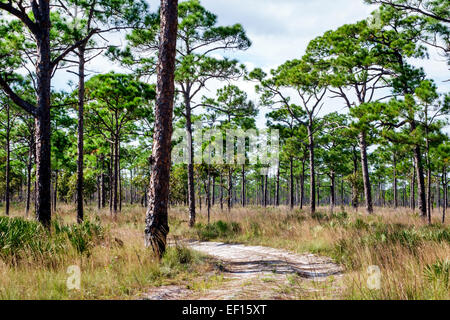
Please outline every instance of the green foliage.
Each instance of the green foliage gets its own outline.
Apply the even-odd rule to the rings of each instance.
[[[211,224],[207,225],[200,223],[195,225],[197,235],[200,240],[209,240],[219,238],[224,238],[231,237],[236,234],[240,233],[241,229],[240,225],[236,222],[228,223],[220,220]]]
[[[90,249],[97,243],[97,241],[103,239],[103,230],[101,226],[97,223],[92,222],[88,220],[84,220],[81,224],[67,225],[61,225],[54,221],[53,224],[55,231],[55,235],[66,235],[72,246],[80,254],[89,254]]]
[[[52,222],[53,229],[50,231],[45,230],[38,222],[25,220],[21,218],[16,218],[0,217],[0,258],[6,262],[17,263],[26,258],[31,258],[45,261],[55,259],[61,254],[66,254],[69,248],[73,248],[80,254],[87,254],[92,247],[103,237],[103,230],[99,224],[86,220],[82,224],[69,226],[61,224],[55,220]]]
[[[443,283],[445,287],[449,288],[450,273],[450,260],[439,260],[432,264],[430,264],[425,266],[423,273],[427,280],[434,283],[439,282]]]

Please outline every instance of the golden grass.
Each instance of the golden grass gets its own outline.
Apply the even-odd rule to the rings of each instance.
[[[429,279],[425,274],[425,268],[441,261],[450,261],[450,227],[448,222],[444,225],[440,224],[441,215],[436,209],[433,213],[433,225],[429,226],[424,220],[407,209],[376,208],[374,215],[369,216],[361,211],[356,213],[350,208],[338,208],[332,217],[327,207],[318,208],[316,217],[312,218],[307,211],[294,210],[290,211],[287,207],[271,208],[249,207],[237,207],[228,212],[215,207],[211,213],[211,224],[221,220],[228,224],[239,223],[239,232],[225,232],[216,238],[224,241],[248,243],[286,249],[301,253],[309,252],[330,256],[345,266],[344,287],[340,298],[345,299],[450,299],[450,289],[448,281],[448,271],[436,275],[436,279]],[[206,212],[199,213],[197,220],[201,225],[192,231],[181,222],[186,220],[187,212],[185,208],[173,208],[171,212],[171,221],[177,227],[172,229],[172,237],[194,237],[201,238],[209,235],[205,226]],[[367,282],[369,275],[368,266],[379,266],[381,273],[381,286],[379,290],[369,288]],[[343,210],[349,214],[340,215]]]
[[[328,207],[320,207],[315,217],[311,217],[307,211],[290,210],[286,207],[273,208],[247,207],[236,207],[229,212],[216,206],[211,211],[211,227],[206,227],[206,211],[199,212],[197,219],[198,225],[192,229],[187,226],[188,214],[186,208],[180,207],[171,208],[169,216],[170,231],[169,240],[192,238],[228,241],[282,248],[301,253],[310,252],[329,256],[345,266],[346,270],[343,280],[343,287],[340,291],[339,299],[450,299],[448,277],[445,271],[432,277],[426,275],[427,268],[450,258],[449,223],[439,224],[440,216],[436,209],[433,218],[433,226],[429,227],[426,222],[406,209],[376,208],[375,215],[367,216],[362,210],[358,213],[349,208],[336,208],[334,217],[330,215]],[[0,299],[128,299],[142,296],[151,287],[169,284],[181,284],[197,290],[205,290],[213,286],[203,276],[214,269],[211,261],[193,253],[192,263],[182,264],[176,261],[176,253],[161,262],[156,261],[150,250],[144,247],[143,237],[145,209],[139,206],[124,206],[123,211],[115,219],[110,216],[108,209],[98,211],[88,205],[85,212],[88,219],[98,219],[104,230],[104,238],[92,248],[89,255],[81,255],[72,248],[48,264],[28,258],[16,266],[0,260]],[[67,268],[71,265],[79,265],[82,273],[82,290],[68,290],[66,286]],[[59,204],[54,218],[65,224],[75,223],[75,208],[71,205]],[[367,267],[377,265],[381,271],[381,288],[377,290],[369,289]],[[23,206],[12,206],[11,216],[24,216]],[[221,282],[220,276],[212,276],[213,282]],[[326,297],[326,288],[321,288]],[[224,221],[220,226],[217,221]],[[344,210],[347,214],[340,214]]]
[[[98,213],[96,209],[86,207],[86,219],[99,218],[104,231],[104,238],[86,254],[81,255],[75,250],[70,249],[62,254],[52,258],[52,264],[48,265],[43,261],[36,261],[31,258],[23,259],[19,263],[14,265],[3,262],[0,257],[0,299],[131,299],[140,297],[146,293],[151,287],[171,284],[192,285],[204,274],[213,270],[213,266],[210,261],[198,254],[190,252],[191,258],[187,264],[177,261],[177,248],[171,248],[172,252],[159,263],[149,248],[145,248],[143,234],[145,209],[133,206],[124,208],[123,212],[115,219],[110,216],[108,210],[102,210]],[[69,290],[65,284],[69,275],[66,269],[72,265],[80,266],[81,272],[81,290]],[[52,217],[64,223],[71,224],[75,223],[75,212],[73,206],[58,204],[57,213]],[[11,216],[23,216],[23,208],[13,208]]]

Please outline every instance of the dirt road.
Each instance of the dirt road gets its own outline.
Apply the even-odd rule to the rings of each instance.
[[[218,242],[206,242],[190,241],[184,243],[190,248],[215,258],[222,265],[220,274],[223,281],[217,281],[217,274],[211,275],[205,275],[205,283],[212,277],[216,279],[211,286],[204,286],[200,288],[190,288],[186,286],[168,286],[156,288],[147,294],[144,298],[153,300],[180,299],[221,299],[225,300],[238,299],[269,299],[338,298],[340,287],[340,282],[343,269],[328,258],[310,254],[295,254],[285,250],[259,246],[250,246],[239,244],[230,244]]]

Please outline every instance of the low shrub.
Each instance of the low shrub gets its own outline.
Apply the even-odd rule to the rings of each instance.
[[[207,240],[219,238],[224,238],[233,236],[240,233],[241,229],[240,225],[235,222],[228,223],[221,220],[210,224],[205,225],[201,223],[199,223],[195,226],[197,235],[200,240]]]

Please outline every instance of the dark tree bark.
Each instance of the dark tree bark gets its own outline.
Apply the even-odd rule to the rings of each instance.
[[[335,173],[332,171],[330,174],[330,182],[331,180],[330,189],[330,210],[332,214],[334,212],[334,208],[336,204],[335,189],[336,189],[335,184]]]
[[[109,205],[110,213],[112,216],[113,212],[113,187],[114,181],[113,172],[114,154],[114,150],[113,143],[111,143],[110,146],[110,160],[108,164],[108,171],[109,177],[108,181],[109,193]]]
[[[448,190],[447,168],[445,165],[443,168],[442,176],[443,194],[443,204],[442,209],[443,207],[442,218],[442,223],[445,223],[446,212],[447,208]]]
[[[57,208],[57,202],[58,196],[57,198],[58,190],[58,179],[59,171],[57,170],[55,170],[55,183],[54,187],[53,202],[53,207],[55,212]]]
[[[398,198],[397,179],[397,173],[396,169],[397,161],[395,152],[394,151],[393,158],[393,188],[394,204],[394,208],[397,208],[398,206]]]
[[[427,217],[426,199],[425,188],[424,173],[421,154],[420,148],[417,144],[414,148],[414,155],[416,166],[416,171],[418,190],[418,206],[422,217]]]
[[[32,164],[33,154],[34,145],[33,141],[33,137],[30,137],[29,144],[28,158],[27,165],[27,181],[26,202],[26,209],[25,213],[26,217],[28,217],[30,208],[31,198],[31,173],[33,162]]]
[[[155,128],[153,148],[152,152],[153,160],[153,168],[151,176],[149,192],[149,204],[146,215],[146,219],[145,238],[147,246],[152,246],[154,252],[160,257],[165,252],[166,246],[166,238],[169,231],[168,220],[168,208],[171,154],[172,118],[174,98],[174,79],[178,16],[178,0],[161,0],[161,7],[160,11],[161,25],[159,56],[157,68],[157,93],[155,109]]]
[[[220,188],[219,193],[220,207],[223,212],[223,177],[221,172],[220,174]]]
[[[245,180],[245,164],[242,164],[242,168],[241,177],[242,181],[241,198],[241,203],[244,208],[246,204],[246,196],[245,191],[246,193],[245,185],[246,181]]]
[[[210,194],[211,184],[211,180],[210,176],[209,165],[208,166],[207,183],[203,186],[205,186],[206,200],[207,210],[207,214],[208,224],[210,224],[210,218],[211,200]]]
[[[361,156],[362,178],[363,176],[364,193],[367,213],[372,214],[373,212],[373,208],[371,190],[371,185],[369,175],[368,165],[367,152],[366,133],[362,131],[359,135],[359,144]]]
[[[216,177],[214,174],[212,177],[212,196],[211,194],[212,206],[216,205],[215,204],[215,197],[216,181]]]
[[[353,175],[354,177],[352,183],[352,206],[356,212],[357,208],[358,210],[358,191],[357,182],[358,164],[356,150],[356,149],[357,148],[353,147]]]
[[[232,183],[232,169],[230,165],[228,172],[228,192],[227,203],[228,211],[230,211],[232,206],[232,190],[233,192]]]
[[[184,95],[185,108],[186,116],[186,129],[188,140],[188,163],[187,167],[188,171],[188,195],[189,217],[189,226],[192,227],[195,225],[196,216],[195,207],[195,196],[194,173],[194,156],[193,151],[192,130],[191,115],[190,96],[190,92],[188,88]]]
[[[304,191],[305,173],[305,160],[303,160],[302,163],[302,173],[300,179],[300,209],[303,209],[304,199]]]
[[[77,222],[80,223],[84,220],[83,203],[83,189],[84,149],[84,107],[85,85],[85,59],[84,54],[85,50],[84,46],[80,46],[78,54],[79,55],[78,74],[79,85],[78,92],[78,114],[77,143],[77,185],[76,189],[77,199]]]
[[[411,174],[410,185],[410,207],[414,212],[415,208],[415,187],[416,173],[415,169],[416,167],[414,157],[413,159],[413,166]]]
[[[293,164],[293,159],[291,156],[290,161],[290,186],[289,184],[290,190],[290,209],[292,210],[294,207],[294,181]]]
[[[6,157],[5,184],[6,182],[5,191],[5,213],[8,217],[9,213],[10,205],[10,135],[11,127],[10,106],[8,102],[6,105],[6,113],[7,117],[6,122],[6,131],[5,135],[6,141]]]
[[[119,176],[119,162],[118,155],[119,143],[119,139],[116,135],[114,138],[114,151],[113,172],[113,202],[113,215],[115,216],[117,215],[118,207],[118,192],[119,184],[118,180]]]
[[[315,175],[314,144],[313,129],[312,125],[312,121],[311,119],[307,127],[308,137],[308,149],[309,153],[310,171],[310,211],[311,215],[315,213],[316,209],[316,186]]]
[[[268,174],[265,174],[264,177],[264,207],[268,206],[267,205],[268,189]]]
[[[275,206],[279,206],[280,202],[280,167],[278,163],[276,178],[276,184],[275,201]]]

